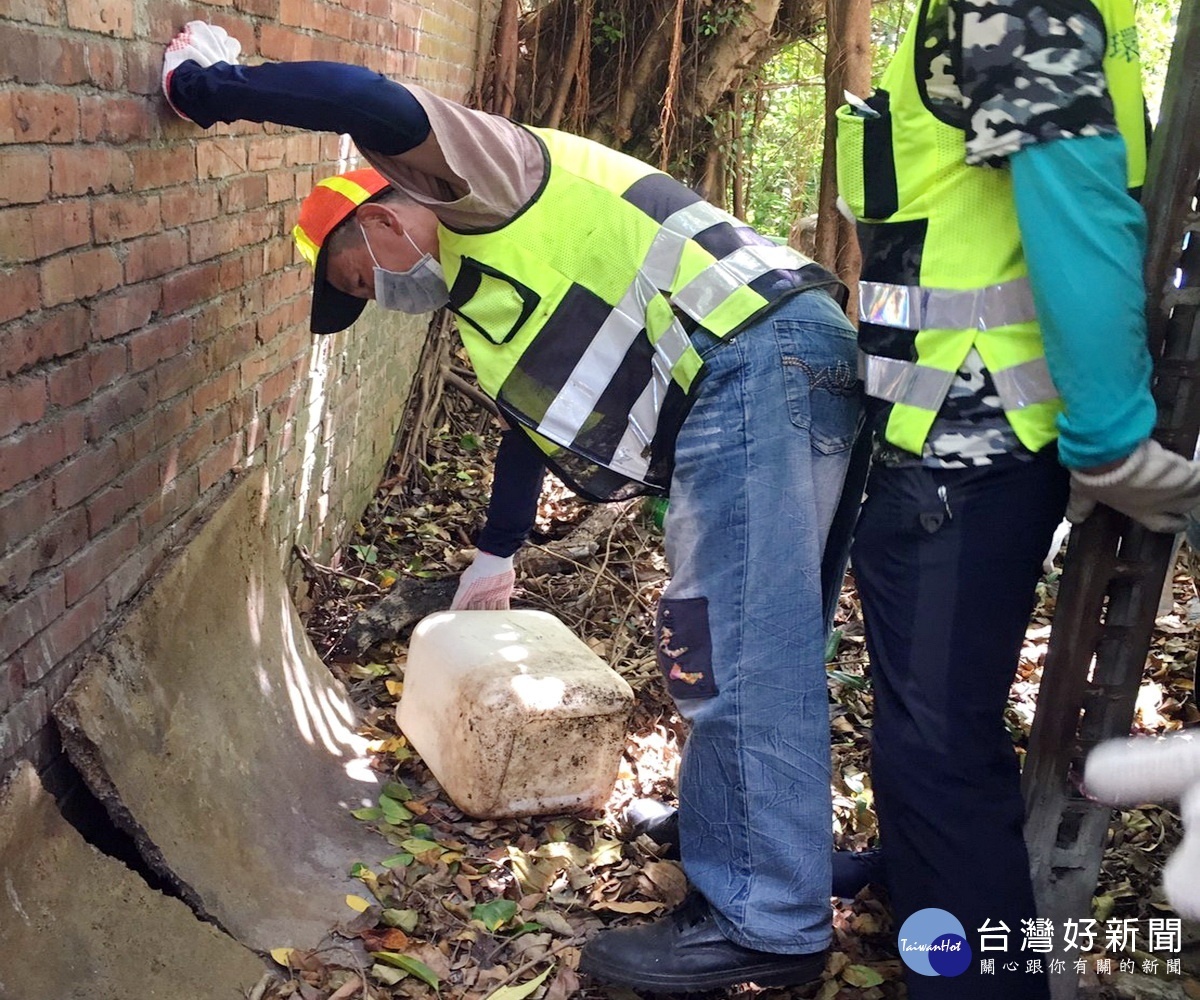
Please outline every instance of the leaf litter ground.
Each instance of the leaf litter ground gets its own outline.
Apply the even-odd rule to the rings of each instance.
[[[311,601],[306,623],[317,650],[365,712],[365,734],[374,741],[376,767],[387,781],[377,806],[358,815],[381,832],[381,853],[356,867],[363,893],[351,899],[326,947],[312,953],[276,952],[282,974],[251,1000],[448,997],[465,1000],[635,1000],[641,993],[590,983],[575,973],[582,943],[599,928],[653,919],[681,902],[687,885],[679,866],[648,838],[631,838],[619,817],[633,797],[673,798],[675,771],[686,730],[659,682],[652,642],[653,609],[667,578],[660,533],[640,501],[609,511],[598,534],[595,511],[548,476],[534,537],[519,561],[515,607],[541,608],[558,616],[630,682],[636,702],[617,785],[604,813],[483,822],[465,816],[447,799],[395,725],[394,709],[402,689],[407,637],[419,615],[448,604],[455,576],[471,561],[471,538],[484,518],[496,438],[476,417],[458,413],[434,435],[415,484],[384,480],[336,570],[308,562]],[[834,767],[834,831],[839,848],[873,847],[877,834],[868,767],[872,703],[860,607],[851,576],[840,598],[829,671]],[[734,988],[723,995],[778,1000],[888,1000],[906,996],[884,891],[868,887],[855,900],[833,902],[835,940],[823,981],[793,989]],[[1179,840],[1179,816],[1165,808],[1123,810],[1111,828],[1094,915],[1139,919],[1172,915],[1159,888],[1161,866]],[[1158,622],[1135,725],[1140,732],[1160,733],[1200,720],[1194,697],[1198,603],[1182,559],[1173,583],[1174,604]],[[1019,752],[1027,739],[1055,600],[1057,570],[1040,585],[1038,608],[1029,628],[1006,719]],[[1128,976],[1098,981],[1090,971],[1079,995],[1100,1000],[1153,995],[1154,984]],[[386,596],[411,612],[363,627],[363,614]],[[1200,981],[1174,978],[1161,996],[1200,997]]]

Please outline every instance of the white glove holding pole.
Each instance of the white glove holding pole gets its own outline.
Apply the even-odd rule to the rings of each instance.
[[[500,557],[479,550],[473,561],[462,574],[449,610],[508,610],[515,585],[514,561],[512,556]]]
[[[170,79],[175,69],[186,61],[193,60],[204,68],[219,62],[236,65],[241,51],[241,43],[223,28],[199,20],[186,23],[183,31],[176,35],[166,50],[163,63],[162,88],[168,103],[179,117],[191,121],[170,100]]]
[[[1154,532],[1176,533],[1185,529],[1188,514],[1200,506],[1200,463],[1165,449],[1156,441],[1150,439],[1145,441],[1114,470],[1094,475],[1073,471],[1071,477],[1071,496],[1067,511],[1067,519],[1076,524],[1085,520],[1097,503],[1102,503],[1128,516]]]

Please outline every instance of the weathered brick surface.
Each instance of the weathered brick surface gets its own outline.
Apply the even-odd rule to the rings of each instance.
[[[44,759],[57,744],[47,731],[50,708],[102,637],[239,467],[268,463],[281,531],[281,566],[295,541],[326,558],[342,543],[368,500],[388,455],[425,324],[368,310],[351,333],[316,340],[307,332],[310,276],[289,242],[297,204],[319,178],[338,170],[340,138],[245,122],[204,131],[173,116],[159,93],[162,49],[186,20],[199,16],[223,26],[242,42],[247,60],[312,58],[355,61],[460,98],[469,89],[480,38],[490,32],[499,0],[214,0],[203,9],[175,0],[8,0],[0,17],[0,549],[0,781],[18,755]]]

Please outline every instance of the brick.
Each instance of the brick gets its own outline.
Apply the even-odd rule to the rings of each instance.
[[[299,61],[313,58],[313,41],[311,37],[273,24],[265,23],[261,27],[261,35],[259,43],[259,53],[264,59],[282,61]],[[281,18],[283,14],[281,1]]]
[[[177,272],[164,280],[163,288],[162,315],[167,316],[191,308],[213,297],[219,289],[219,264],[209,263]]]
[[[89,533],[93,536],[98,535],[126,514],[153,496],[161,485],[158,463],[152,459],[135,468],[86,503],[86,514]]]
[[[130,156],[133,173],[133,188],[137,191],[190,183],[196,179],[195,151],[190,145],[171,148],[153,147],[131,151]]]
[[[43,150],[0,149],[0,205],[25,204],[37,203],[45,200],[50,191],[50,154]]]
[[[49,726],[50,704],[46,692],[36,689],[27,692],[23,698],[0,719],[0,761],[9,762],[17,758],[19,753],[23,759],[27,754],[29,745]]]
[[[157,364],[154,371],[156,391],[156,397],[163,401],[171,399],[191,389],[208,374],[204,368],[204,357],[201,352],[187,351]]]
[[[221,443],[215,451],[204,459],[199,468],[199,486],[201,494],[206,492],[209,488],[222,480],[237,465],[241,451],[241,434],[232,437]]]
[[[199,417],[233,399],[237,392],[237,373],[233,371],[225,371],[215,378],[196,388],[193,399],[194,412]]]
[[[0,209],[0,265],[12,265],[36,260],[38,256],[35,249],[32,209],[24,207]]]
[[[127,350],[123,343],[101,345],[93,350],[87,355],[90,389],[93,393],[121,379],[127,372]]]
[[[131,468],[155,451],[157,439],[157,429],[153,420],[147,417],[120,432],[112,439],[117,450],[117,460],[122,468]]]
[[[266,177],[262,175],[250,175],[236,178],[229,183],[222,195],[222,210],[228,214],[238,213],[246,210],[259,208],[267,203],[267,184]]]
[[[111,441],[104,441],[96,448],[83,451],[54,473],[54,505],[57,510],[68,510],[96,493],[114,478],[118,470],[115,466],[116,449]]]
[[[198,143],[196,149],[196,169],[199,179],[211,179],[224,177],[245,172],[247,168],[247,150],[246,141],[239,139],[214,137]]]
[[[48,394],[51,402],[57,406],[72,406],[88,398],[91,391],[89,358],[87,354],[80,354],[67,360],[50,371],[47,376]]]
[[[45,378],[40,376],[20,377],[0,383],[0,437],[8,435],[22,426],[34,424],[41,420],[46,411],[47,401],[47,387]]]
[[[110,433],[112,429],[147,411],[154,401],[151,383],[145,379],[131,379],[122,381],[109,390],[98,393],[89,404],[87,418],[87,435],[90,440],[95,440]]]
[[[156,231],[160,225],[159,197],[155,195],[127,195],[99,200],[93,203],[93,229],[95,241],[100,244],[122,241]]]
[[[39,89],[15,89],[0,95],[0,144],[37,143],[72,143],[79,137],[80,110],[75,98],[67,94]]]
[[[8,654],[21,647],[66,610],[66,587],[61,580],[56,580],[15,602],[5,611],[0,611],[0,660],[4,660]]]
[[[98,146],[57,149],[50,154],[50,164],[52,183],[52,193],[58,196],[97,194],[113,191],[117,192],[129,190],[133,182],[133,173],[129,154],[121,150]]]
[[[124,38],[133,38],[134,10],[133,0],[66,0],[67,19],[70,27],[82,30],[106,34]]]
[[[61,251],[88,243],[91,235],[91,221],[87,200],[76,199],[39,205],[32,209],[35,237],[35,249],[39,258],[48,257]]]
[[[48,478],[20,490],[10,490],[0,496],[0,552],[5,552],[20,542],[29,539],[44,524],[52,503],[52,484]]]
[[[219,213],[218,194],[212,187],[192,185],[182,190],[164,191],[161,196],[161,211],[163,226],[169,228],[190,224],[199,221],[213,218]]]
[[[139,528],[136,520],[126,520],[90,545],[64,568],[64,576],[66,600],[68,604],[73,604],[92,591],[104,581],[123,557],[137,548],[139,537]]]
[[[124,245],[125,255],[125,283],[134,284],[178,270],[188,263],[188,245],[186,232],[166,232],[131,241]]]
[[[0,272],[0,324],[22,317],[37,309],[40,304],[40,289],[37,272],[31,268],[22,268],[15,271]],[[9,365],[13,364],[13,358],[0,351],[0,364]],[[7,339],[0,329],[0,343]]]
[[[147,140],[155,137],[157,126],[156,110],[148,98],[89,97],[80,98],[78,111],[80,135],[85,142],[103,142],[122,143]]]
[[[172,357],[186,350],[191,341],[190,322],[185,318],[181,317],[169,321],[160,323],[130,335],[128,340],[129,358],[129,370],[134,373],[146,370],[164,359]]]
[[[19,656],[28,681],[35,682],[50,673],[52,669],[99,633],[104,624],[108,609],[103,591],[96,591],[78,603],[72,606],[49,627],[32,640]]]
[[[87,80],[86,59],[82,42],[10,22],[0,22],[0,52],[5,53],[5,60],[0,66],[0,78],[30,84],[50,83],[60,85],[78,84]]]
[[[4,8],[6,18],[35,24],[48,25],[57,25],[61,22],[63,15],[63,5],[62,0],[6,0]]]
[[[278,136],[260,136],[249,140],[247,144],[247,164],[248,170],[254,173],[266,172],[278,166],[283,160],[285,148],[284,139]]]
[[[0,660],[0,716],[7,712],[9,708],[17,702],[24,692],[26,683],[22,664],[10,661],[6,664]]]
[[[129,42],[107,41],[96,38],[88,38],[86,57],[88,76],[90,82],[101,89],[118,90],[124,87],[134,93],[145,93],[129,84],[127,69],[127,49],[132,47]]]
[[[147,324],[161,301],[161,291],[158,285],[153,283],[141,283],[118,291],[93,301],[90,310],[90,333],[94,340],[107,340],[140,328]]]
[[[0,443],[0,492],[30,479],[74,453],[83,443],[83,416],[77,413],[69,413],[59,418],[41,423],[30,431],[7,438]]]
[[[118,286],[122,281],[122,269],[120,261],[112,248],[105,247],[91,250],[71,252],[51,259],[39,268],[42,302],[46,307],[90,297]]]
[[[234,0],[234,8],[247,14],[273,21],[277,20],[280,7],[280,0]]]
[[[70,354],[84,346],[87,341],[88,320],[87,311],[83,306],[71,305],[22,324],[11,324],[0,330],[0,374],[11,375],[39,362]],[[9,302],[10,287],[5,278],[0,275],[0,307]],[[36,275],[31,268],[25,271],[32,277],[36,286]]]

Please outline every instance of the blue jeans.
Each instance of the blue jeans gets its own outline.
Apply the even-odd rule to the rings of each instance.
[[[722,933],[741,946],[781,953],[812,953],[829,945],[831,830],[829,709],[823,653],[826,635],[821,586],[822,555],[839,500],[861,413],[854,331],[828,294],[814,290],[789,298],[727,343],[698,333],[694,341],[707,366],[696,401],[678,436],[664,542],[673,577],[660,603],[657,628],[658,662],[680,713],[691,723],[679,774],[681,852],[685,873],[712,906]]]

